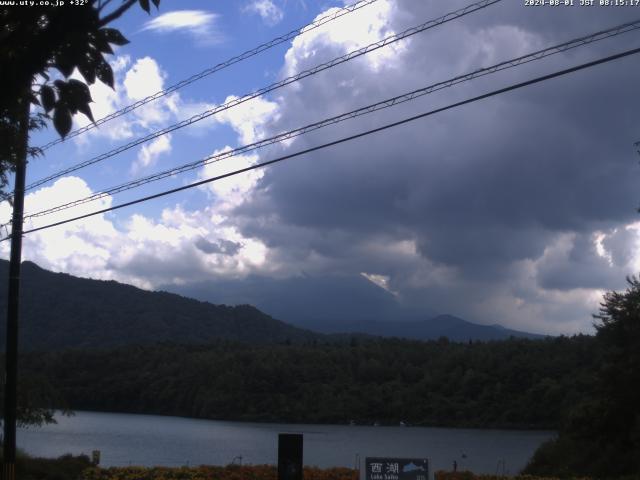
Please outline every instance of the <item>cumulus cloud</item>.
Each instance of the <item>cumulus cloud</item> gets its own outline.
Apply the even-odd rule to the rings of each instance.
[[[142,30],[147,30],[156,32],[161,34],[177,32],[189,34],[197,43],[203,45],[210,45],[219,43],[225,40],[216,25],[219,15],[214,13],[201,10],[177,10],[162,14],[146,22]]]
[[[97,81],[88,87],[93,101],[90,106],[95,119],[101,119],[111,114],[119,109],[127,101],[119,88],[113,89],[99,81]],[[121,119],[118,119],[91,131],[90,136],[98,136],[105,137],[111,140],[121,140],[132,136],[133,132],[129,123]],[[116,79],[120,79],[131,63],[131,59],[129,55],[116,56],[110,63]],[[73,118],[75,128],[87,126],[91,121],[84,116],[76,115]],[[75,137],[74,141],[78,145],[86,147],[90,142],[87,136],[81,136]],[[83,80],[80,74],[76,69],[71,77]]]
[[[221,214],[228,215],[230,211],[244,202],[262,177],[264,173],[260,170],[253,170],[237,175],[231,176],[206,184],[205,189],[212,194],[215,204],[216,210]],[[209,163],[202,167],[199,172],[200,179],[209,179],[254,165],[257,161],[259,157],[256,155],[237,155]],[[218,155],[230,151],[231,147],[227,146],[222,149],[215,151],[212,155]]]
[[[141,100],[164,89],[166,75],[161,69],[156,60],[150,57],[144,57],[137,60],[127,72],[122,83],[129,103]],[[135,123],[144,129],[156,128],[160,125],[175,118],[179,109],[178,105],[181,101],[178,93],[173,93],[156,101],[148,103],[135,110]]]
[[[271,0],[254,0],[246,6],[243,11],[258,14],[267,25],[273,26],[281,22],[284,17],[284,12]]]
[[[287,77],[303,70],[383,39],[394,34],[394,30],[387,21],[394,9],[393,2],[383,1],[371,5],[358,11],[358,15],[345,15],[318,28],[297,37],[292,41],[292,46],[285,55],[285,65],[283,70]],[[377,50],[357,60],[358,64],[365,64],[375,70],[404,50],[405,46],[398,44],[393,44],[386,48]],[[322,13],[319,17],[332,14],[339,9],[335,8]]]
[[[260,241],[243,236],[232,226],[228,225],[208,209],[191,213],[178,207],[171,209],[165,209],[157,220],[134,214],[126,226],[126,236],[127,244],[123,249],[122,254],[111,258],[111,265],[124,276],[128,275],[149,287],[198,281],[214,276],[238,277],[266,268],[267,249]]]
[[[208,208],[195,212],[188,212],[180,207],[164,209],[157,219],[134,213],[127,221],[116,224],[107,214],[101,214],[78,221],[28,234],[24,237],[24,259],[33,261],[45,268],[97,279],[113,279],[146,288],[203,280],[215,275],[234,277],[270,269],[266,262],[268,252],[263,243],[256,239],[245,237]],[[77,177],[66,177],[58,180],[51,186],[40,189],[28,194],[25,199],[26,212],[39,211],[54,204],[93,194],[84,180]],[[68,218],[72,215],[81,215],[99,208],[108,208],[113,203],[110,196],[74,209],[26,221],[25,229],[35,228]],[[8,220],[12,209],[6,201],[0,204],[0,219]],[[3,241],[0,245],[0,254],[6,258],[9,253],[9,244]]]
[[[74,142],[83,152],[95,144],[94,140],[106,139],[119,145],[134,138],[145,136],[171,124],[184,120],[214,107],[214,104],[182,98],[177,91],[135,109],[129,113],[90,130],[84,135],[74,137]],[[154,58],[147,56],[133,60],[128,56],[119,56],[112,61],[115,77],[115,90],[99,82],[89,86],[93,99],[92,108],[95,118],[101,118],[157,93],[166,87],[167,74]],[[172,150],[172,135],[168,134],[157,138],[139,147],[137,156],[129,168],[129,172],[134,175],[153,167],[161,155],[168,156]],[[204,135],[221,123],[213,117],[197,123],[186,131],[190,135]],[[255,113],[257,118],[261,118],[258,107],[246,107],[244,115]],[[87,125],[89,121],[80,116],[75,116],[74,121],[78,127]],[[245,128],[250,135],[248,127],[237,124],[237,128]]]
[[[278,104],[263,97],[257,97],[239,104],[233,108],[222,111],[214,117],[217,122],[227,124],[233,128],[238,134],[239,143],[246,144],[252,143],[265,136],[266,130],[269,124],[278,120]],[[224,104],[232,102],[240,98],[231,94],[224,100]]]
[[[103,268],[113,254],[112,248],[119,236],[112,223],[103,215],[97,215],[56,228],[48,229],[26,235],[24,239],[24,259],[32,260],[45,268],[72,273],[83,276],[96,276],[100,278],[111,278],[113,272]],[[25,198],[25,211],[29,213],[43,210],[57,204],[68,202],[93,193],[82,179],[75,177],[66,177],[58,180],[52,185],[27,194]],[[68,212],[59,212],[48,216],[26,219],[24,229],[28,230],[69,218]],[[72,212],[76,215],[82,215],[91,212],[95,208],[101,209],[111,207],[111,198],[104,198],[93,204],[80,206]],[[7,202],[1,202],[0,207],[0,218],[8,218],[12,209]],[[9,252],[9,245],[5,242],[0,245],[2,255],[6,258]]]
[[[240,243],[234,242],[229,240],[219,239],[213,242],[208,240],[204,237],[200,237],[195,243],[195,246],[203,252],[207,254],[222,253],[222,254],[233,255],[237,253],[242,246]]]
[[[166,154],[171,152],[171,135],[167,133],[167,135],[159,137],[149,143],[142,146],[138,154],[136,161],[132,164],[131,173],[136,174],[154,165],[162,154]]]
[[[155,60],[150,57],[145,57],[139,60],[127,71],[123,83],[128,98],[132,100],[139,100],[144,98],[163,89],[165,74],[161,71],[159,66]]]
[[[456,314],[474,321],[503,324],[526,330],[556,332],[588,331],[603,290],[619,287],[638,264],[638,232],[628,227],[634,220],[638,174],[629,146],[640,129],[640,120],[628,102],[635,88],[626,75],[604,103],[598,93],[616,68],[636,68],[628,65],[585,72],[580,78],[564,79],[467,107],[337,148],[323,151],[267,171],[233,215],[242,232],[263,240],[280,264],[319,273],[373,272],[406,302]],[[262,127],[268,133],[300,125],[540,48],[551,40],[588,34],[586,27],[570,20],[567,30],[549,32],[548,14],[537,14],[525,21],[510,6],[491,15],[479,14],[418,36],[380,57],[351,63],[309,79],[278,97],[278,119]],[[351,28],[319,30],[295,39],[285,56],[284,76],[437,15],[439,6],[432,2],[382,2],[368,12],[367,21]],[[294,151],[477,94],[606,53],[612,45],[603,44],[449,90],[392,110],[297,139],[283,148],[283,152]],[[610,12],[598,20],[590,18],[591,27],[615,24],[621,14]],[[384,245],[408,245],[402,255]],[[598,254],[599,243],[609,257]]]
[[[114,90],[98,81],[89,87],[93,100],[91,106],[94,118],[99,119],[107,116],[137,101],[156,93],[164,88],[166,75],[162,70],[155,59],[147,56],[133,61],[129,55],[116,57],[111,63],[115,78]],[[173,93],[134,110],[129,114],[117,118],[88,131],[85,135],[74,137],[74,143],[84,150],[92,143],[92,139],[106,139],[112,142],[119,142],[148,133],[163,124],[178,117],[181,106],[186,104],[177,93]],[[74,118],[74,128],[86,126],[91,121],[77,114]]]
[[[275,167],[207,185],[208,205],[199,209],[167,208],[158,219],[136,214],[117,228],[105,217],[93,232],[61,229],[65,236],[55,242],[36,235],[32,241],[44,266],[82,274],[90,271],[147,286],[250,275],[361,275],[396,295],[397,300],[413,308],[450,313],[474,321],[545,333],[588,332],[603,291],[624,287],[624,277],[640,269],[640,230],[635,211],[640,174],[632,145],[640,130],[640,118],[630,99],[637,95],[638,62],[624,60],[454,110],[290,161]],[[412,37],[408,41],[310,77],[273,97],[259,99],[212,119],[208,126],[223,124],[232,127],[243,144],[381,100],[624,21],[620,9],[533,9],[524,16],[521,4],[505,3]],[[608,41],[484,78],[377,113],[298,137],[283,145],[207,165],[197,173],[206,179],[268,158],[272,154],[286,154],[352,134],[616,51],[617,41]],[[284,57],[280,76],[290,75],[459,7],[466,2],[377,1],[359,12],[295,38]],[[162,83],[164,74],[149,61],[123,61],[119,82],[130,79],[127,95],[138,96],[136,75],[144,70]],[[78,252],[46,250],[67,238]],[[142,118],[127,128],[144,129]],[[177,96],[178,112],[189,107]],[[120,99],[105,97],[113,109]],[[164,115],[178,115],[166,104]]]

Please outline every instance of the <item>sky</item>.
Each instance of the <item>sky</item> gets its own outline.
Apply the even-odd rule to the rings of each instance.
[[[205,282],[239,281],[254,276],[267,279],[362,277],[390,293],[398,304],[427,312],[450,313],[474,322],[549,334],[590,333],[604,291],[625,289],[625,278],[640,270],[640,158],[633,143],[640,140],[640,56],[636,55],[460,107],[358,139],[158,199],[24,236],[23,258],[48,269],[94,279],[112,279],[148,289]],[[29,191],[25,209],[31,213],[93,194],[107,188],[250,143],[546,47],[640,18],[640,6],[608,7],[591,6],[526,6],[523,0],[504,0],[271,92]],[[189,85],[128,114],[50,148],[28,165],[27,184],[313,67],[472,3],[468,1],[378,0],[365,7]],[[137,7],[114,24],[131,42],[109,58],[115,73],[115,90],[96,82],[91,88],[94,117],[99,118],[265,42],[303,26],[345,5],[337,1],[287,0],[241,0],[228,2],[162,0],[160,9],[149,16]],[[413,101],[318,130],[278,144],[199,167],[191,171],[51,215],[27,220],[25,228],[37,227],[262,162],[374,128],[538,76],[640,46],[640,32],[634,31],[423,96]],[[42,145],[57,137],[53,128],[32,135],[31,145]],[[0,203],[0,222],[10,219],[10,205]],[[81,115],[74,118],[74,129],[89,122]],[[0,254],[8,259],[8,242],[2,242]]]

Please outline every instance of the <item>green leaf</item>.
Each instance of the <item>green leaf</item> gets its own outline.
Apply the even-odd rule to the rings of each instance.
[[[74,67],[73,63],[68,57],[68,55],[64,55],[57,58],[53,65],[66,77],[69,77],[73,71]]]
[[[114,79],[113,72],[110,66],[103,58],[102,61],[97,67],[96,70],[96,74],[97,78],[101,80],[104,83],[109,86],[113,89],[114,87]]]
[[[60,45],[55,54],[53,64],[65,77],[69,77],[72,73],[78,60],[78,57],[81,53],[84,47],[76,46],[71,40]]]
[[[64,89],[61,89],[60,102],[64,103],[74,115],[79,111],[85,114],[89,118],[94,121],[89,104],[92,100],[89,88],[85,83],[75,79],[71,79],[67,83]]]
[[[108,41],[102,36],[98,34],[92,40],[93,45],[94,45],[97,50],[103,53],[112,54],[114,53]]]
[[[56,130],[63,138],[68,134],[71,129],[72,123],[72,117],[70,111],[65,104],[58,103],[54,111],[53,119],[53,123]]]
[[[91,109],[89,105],[85,103],[86,104],[82,104],[78,105],[78,111],[79,111],[88,117],[91,121],[95,123],[95,122]]]
[[[88,52],[78,64],[78,69],[88,84],[94,84],[96,77],[96,64],[93,59]]]
[[[73,99],[74,103],[88,103],[92,102],[92,100],[89,88],[86,84],[76,79],[71,79],[67,82],[68,86],[68,90],[70,94]]]
[[[150,5],[149,0],[139,0],[139,3],[142,9],[146,11],[148,13],[150,13]]]
[[[109,43],[114,44],[120,46],[130,43],[121,33],[121,32],[116,29],[110,28],[103,28],[98,31],[98,33],[102,39]]]
[[[51,111],[54,107],[55,103],[55,93],[52,87],[45,85],[41,88],[40,94],[42,105],[44,109],[47,113]]]

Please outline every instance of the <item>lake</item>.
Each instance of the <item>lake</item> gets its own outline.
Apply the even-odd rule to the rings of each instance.
[[[90,455],[92,450],[101,450],[101,466],[153,465],[172,466],[209,464],[225,465],[233,462],[247,464],[277,464],[277,433],[302,433],[304,437],[304,464],[322,467],[341,466],[354,467],[359,457],[363,467],[365,457],[425,457],[430,460],[431,470],[451,469],[454,459],[460,469],[468,469],[478,473],[516,473],[523,468],[539,444],[555,435],[548,431],[528,431],[401,427],[245,423],[147,415],[86,412],[78,412],[72,417],[56,416],[58,424],[38,428],[18,429],[17,439],[18,447],[33,455],[48,457],[55,457],[67,453]]]

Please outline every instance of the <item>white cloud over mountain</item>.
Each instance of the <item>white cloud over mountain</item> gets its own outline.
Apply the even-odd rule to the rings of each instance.
[[[365,275],[409,306],[450,313],[474,321],[539,332],[566,333],[589,330],[603,291],[624,286],[624,277],[640,269],[640,236],[635,210],[639,174],[631,145],[640,131],[640,116],[629,99],[637,95],[638,62],[623,61],[480,102],[274,166],[207,185],[199,190],[205,200],[187,206],[178,198],[156,218],[139,213],[119,221],[107,215],[26,236],[25,256],[47,268],[98,278],[113,278],[147,287],[246,275]],[[402,43],[311,77],[268,98],[257,99],[221,113],[205,123],[201,133],[229,126],[241,145],[322,119],[624,21],[620,10],[565,13],[538,8],[523,16],[521,7],[505,3],[504,8],[484,11],[415,36]],[[440,92],[407,104],[311,133],[279,146],[207,165],[197,171],[198,179],[210,177],[365,130],[615,51],[617,42],[606,42]],[[379,1],[357,13],[296,38],[282,59],[281,76],[285,77],[464,5],[460,2]],[[117,94],[91,87],[99,109],[108,112],[163,87],[166,77],[155,59],[119,59]],[[213,104],[192,101],[175,94],[126,119],[117,120],[94,134],[124,139]],[[72,176],[29,195],[27,210],[91,191],[85,182]],[[144,27],[161,32],[196,29],[216,22],[201,12],[181,16],[160,15]],[[140,172],[171,155],[178,132],[140,148],[133,169]],[[605,101],[602,89],[616,80]],[[0,205],[3,220],[8,214],[7,203]],[[230,100],[243,92],[228,92]]]
[[[190,213],[178,206],[163,210],[160,218],[155,219],[134,213],[126,222],[116,222],[112,215],[102,214],[26,235],[24,239],[25,258],[35,262],[47,269],[69,272],[75,275],[100,279],[114,279],[146,288],[164,284],[203,280],[212,275],[239,276],[260,268],[265,262],[265,247],[259,240],[244,237],[234,227],[221,222],[220,217],[209,208]],[[50,187],[43,188],[25,196],[25,207],[27,212],[37,211],[55,204],[93,193],[82,179],[75,177],[66,177],[58,180]],[[25,222],[25,230],[31,229],[69,218],[68,211]],[[97,202],[74,209],[73,215],[80,215],[111,206],[113,198],[106,197]],[[0,204],[0,218],[5,219],[10,215],[10,208],[6,201]],[[9,252],[9,242],[0,243],[0,251],[5,259]]]

